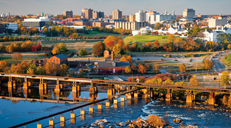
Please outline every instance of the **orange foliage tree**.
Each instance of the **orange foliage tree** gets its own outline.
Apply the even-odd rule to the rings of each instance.
[[[138,66],[138,72],[144,74],[147,72],[146,69],[146,67],[144,65],[140,64]]]

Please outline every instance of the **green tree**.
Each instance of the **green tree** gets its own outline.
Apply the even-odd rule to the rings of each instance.
[[[80,49],[79,54],[79,56],[83,56],[88,54],[86,50],[87,49]]]
[[[60,43],[57,45],[60,51],[61,52],[65,52],[67,50],[66,45],[67,44],[61,43]]]
[[[46,75],[46,71],[41,65],[37,67],[36,72],[37,75]]]
[[[83,70],[80,70],[80,71],[78,75],[79,78],[83,78],[85,74]]]
[[[221,81],[221,85],[224,86],[228,86],[229,84],[229,71],[223,71],[220,79]]]

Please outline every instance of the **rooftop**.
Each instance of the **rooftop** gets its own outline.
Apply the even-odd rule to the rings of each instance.
[[[63,54],[58,54],[60,55],[56,55],[57,58],[62,59],[67,57],[67,56]]]

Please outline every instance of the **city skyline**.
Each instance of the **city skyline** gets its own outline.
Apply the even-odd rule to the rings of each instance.
[[[228,8],[231,3],[231,1],[227,0],[218,1],[212,0],[205,0],[201,1],[197,0],[192,1],[186,0],[180,0],[176,1],[166,0],[159,1],[155,0],[147,0],[143,1],[133,0],[124,0],[126,1],[120,0],[115,1],[113,0],[85,0],[80,2],[80,0],[65,0],[67,1],[59,0],[19,0],[21,1],[15,0],[0,0],[0,13],[6,13],[10,12],[11,15],[16,15],[37,14],[43,12],[48,14],[61,15],[63,11],[68,10],[72,10],[74,15],[80,15],[83,8],[91,8],[95,10],[105,12],[105,15],[112,15],[112,11],[118,9],[122,11],[124,16],[125,15],[133,14],[141,10],[147,11],[151,10],[156,11],[162,13],[166,10],[170,13],[175,9],[176,15],[182,15],[185,8],[192,8],[196,11],[196,15],[199,14],[206,15],[206,14],[210,15],[215,14],[213,15],[224,14],[231,14],[231,9]]]

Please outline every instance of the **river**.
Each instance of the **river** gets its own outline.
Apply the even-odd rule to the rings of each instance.
[[[227,117],[226,115],[231,116],[231,113],[217,110],[218,111],[213,111],[208,109],[200,110],[201,109],[180,108],[175,106],[182,103],[177,102],[173,102],[173,105],[166,105],[164,101],[155,101],[147,100],[140,98],[123,102],[119,102],[118,105],[111,105],[111,108],[103,108],[103,111],[97,112],[97,105],[91,105],[95,110],[94,114],[86,114],[86,116],[80,116],[80,109],[72,111],[77,115],[76,119],[75,124],[70,124],[70,113],[64,113],[63,116],[65,116],[67,121],[66,120],[65,126],[69,127],[88,126],[95,121],[99,119],[106,119],[110,122],[110,125],[114,126],[120,122],[124,122],[128,120],[135,120],[139,117],[146,119],[150,114],[157,115],[161,117],[165,117],[173,127],[178,127],[180,124],[174,124],[173,119],[178,118],[183,120],[187,124],[194,125],[194,123],[198,123],[196,125],[200,127],[217,128],[226,128],[230,127],[231,117]],[[13,102],[10,100],[0,99],[0,123],[0,127],[3,128],[40,117],[66,109],[77,106],[86,102],[87,101],[73,104],[65,103],[64,104],[58,103],[33,102],[27,101],[21,101]],[[97,99],[101,99],[107,97],[107,93],[98,93]],[[81,97],[89,97],[89,91],[81,91]],[[48,119],[45,119],[39,122],[44,126],[48,126]],[[51,118],[57,123],[58,123],[60,115]],[[72,98],[72,94],[69,90],[66,96],[70,99]],[[36,123],[32,123],[34,124],[27,125],[28,128],[36,127]],[[81,109],[88,111],[88,106]],[[59,123],[54,126],[57,127],[61,127]],[[3,94],[3,92],[0,93]]]

